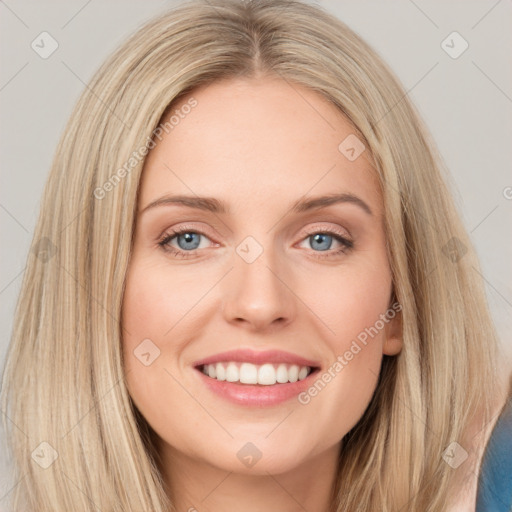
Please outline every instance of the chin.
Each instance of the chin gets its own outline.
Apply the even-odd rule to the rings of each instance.
[[[210,464],[223,470],[240,474],[268,476],[269,473],[274,475],[281,474],[294,470],[302,464],[306,463],[309,451],[305,444],[297,439],[295,443],[286,443],[279,439],[272,440],[266,439],[263,435],[259,438],[252,437],[252,441],[245,437],[243,441],[238,440],[230,441],[229,445],[213,454],[210,452],[205,458]]]

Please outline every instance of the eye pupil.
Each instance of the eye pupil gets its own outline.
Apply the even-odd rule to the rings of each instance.
[[[199,233],[186,232],[177,236],[177,242],[181,249],[186,250],[193,250],[197,248],[199,244]],[[180,242],[184,239],[184,243]],[[195,241],[194,239],[195,236]]]
[[[312,236],[313,239],[312,248],[315,248],[314,243],[319,243],[319,248],[317,245],[316,249],[321,250],[319,251],[324,251],[329,249],[332,242],[332,236],[328,235],[324,233],[318,233]]]

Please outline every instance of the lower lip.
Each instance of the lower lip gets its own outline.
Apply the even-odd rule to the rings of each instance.
[[[229,401],[238,405],[263,407],[277,405],[285,402],[295,397],[308,388],[311,384],[312,380],[318,371],[318,369],[311,372],[305,379],[292,383],[269,385],[257,385],[243,384],[217,380],[206,375],[200,370],[196,368],[196,372],[207,387],[214,393]]]

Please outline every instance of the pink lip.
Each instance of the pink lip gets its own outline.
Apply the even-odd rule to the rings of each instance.
[[[195,370],[199,377],[211,391],[229,401],[238,405],[263,407],[277,405],[297,396],[308,388],[316,377],[318,370],[313,371],[305,379],[292,383],[269,385],[254,385],[235,383],[224,381],[219,381],[206,375],[200,370]]]
[[[277,350],[260,351],[260,352],[249,349],[238,349],[213,355],[213,356],[192,363],[194,367],[221,362],[226,362],[230,361],[239,362],[247,362],[255,364],[274,363],[280,363],[295,364],[299,366],[319,367],[321,363],[309,360],[288,352]]]
[[[197,361],[193,364],[202,382],[214,393],[238,405],[262,407],[276,405],[295,397],[310,386],[318,371],[321,363],[309,360],[291,353],[278,350],[272,350],[259,352],[249,349],[239,349],[216,354],[207,358]],[[219,381],[204,374],[200,368],[204,365],[227,361],[240,362],[247,362],[255,364],[276,363],[294,364],[300,366],[308,366],[315,369],[305,379],[292,383],[269,385],[252,385],[223,381]]]

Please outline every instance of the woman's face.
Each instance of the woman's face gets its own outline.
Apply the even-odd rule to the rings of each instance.
[[[367,153],[355,137],[353,128],[333,105],[309,89],[277,79],[258,80],[238,79],[219,81],[195,91],[175,106],[172,130],[164,131],[146,159],[141,185],[133,253],[129,268],[123,306],[123,346],[127,383],[134,403],[160,438],[164,457],[184,456],[229,471],[259,474],[284,472],[334,449],[361,417],[374,392],[383,354],[395,355],[400,351],[400,330],[396,308],[390,308],[392,285],[383,226],[383,204]]]

